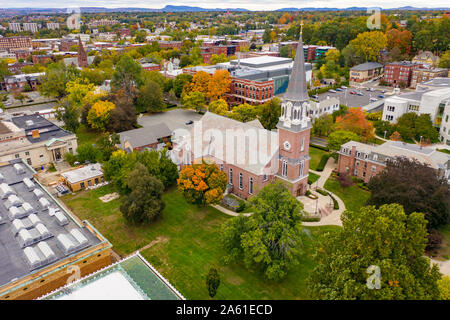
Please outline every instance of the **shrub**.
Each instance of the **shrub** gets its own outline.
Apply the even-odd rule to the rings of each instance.
[[[320,217],[316,217],[302,216],[301,221],[306,222],[316,222],[320,221],[321,218]]]
[[[310,189],[309,191],[308,189],[305,194],[307,196],[309,196],[311,193]]]
[[[326,155],[323,155],[316,169],[316,171],[323,171],[325,166],[327,162],[330,157],[330,155],[328,154],[324,154]]]
[[[441,246],[442,241],[442,237],[441,233],[437,230],[435,229],[431,229],[428,235],[428,242],[426,247],[426,251],[431,252],[432,252],[440,248]]]
[[[237,214],[238,213],[242,212],[246,209],[246,205],[245,202],[241,201],[236,209]]]
[[[317,189],[316,191],[322,195],[324,196],[328,196],[328,192],[322,189]]]
[[[333,202],[333,206],[334,210],[338,210],[339,209],[339,205],[337,200],[330,194],[329,195],[331,198]]]
[[[310,143],[310,147],[312,147],[326,151],[329,151],[329,148],[325,146],[326,147]]]

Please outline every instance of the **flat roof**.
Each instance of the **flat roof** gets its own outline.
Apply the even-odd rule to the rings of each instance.
[[[136,253],[120,261],[57,290],[40,298],[42,300],[184,300],[185,298],[149,263],[138,253]]]
[[[0,203],[0,286],[38,271],[53,264],[101,243],[100,238],[85,226],[79,224],[50,194],[33,176],[35,171],[19,159],[15,159],[0,167],[0,173],[3,178],[3,186],[5,190],[10,188],[19,201],[10,207],[15,207],[14,211],[24,213],[17,216],[13,216],[7,206],[11,205],[12,198],[4,197],[5,193],[1,192]],[[42,243],[46,243],[53,254],[51,261],[42,259],[42,251],[38,248]],[[34,251],[40,260],[31,266],[25,253],[25,249]],[[23,243],[15,225],[24,226],[20,230],[26,229],[25,234],[30,234],[32,238]],[[61,235],[70,241],[65,244],[74,245],[70,251],[65,251],[57,237]],[[88,240],[79,242],[71,234],[71,230],[78,230],[80,234]],[[45,236],[39,236],[38,228],[42,230],[42,227],[37,227],[38,223],[42,224],[49,233]],[[16,171],[15,165],[20,165],[22,174]],[[24,212],[27,207],[32,209]],[[29,187],[32,184],[32,192]]]
[[[61,172],[61,176],[63,176],[65,180],[72,184],[94,178],[103,175],[101,164],[97,163],[93,164],[91,164],[72,170],[62,173]]]

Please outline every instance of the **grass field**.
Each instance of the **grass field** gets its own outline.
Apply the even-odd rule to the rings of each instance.
[[[318,166],[323,155],[329,154],[329,152],[314,147],[310,147],[309,152],[309,156],[311,157],[309,165],[310,165],[310,169],[315,170],[316,170]]]
[[[85,144],[94,144],[100,139],[101,135],[97,132],[88,128],[81,124],[76,133],[76,135],[78,139],[78,146]]]
[[[312,184],[316,182],[320,177],[320,176],[312,172],[309,172],[308,180],[308,184]]]
[[[360,188],[355,184],[349,187],[345,188],[341,187],[338,181],[331,176],[326,182],[324,186],[326,190],[328,190],[334,193],[341,198],[345,205],[348,210],[356,211],[360,209],[366,203],[370,196],[370,192],[364,190]]]
[[[173,189],[163,194],[166,205],[163,217],[149,225],[138,227],[127,225],[119,210],[120,198],[104,204],[97,197],[114,191],[109,185],[98,189],[65,196],[61,199],[81,218],[89,220],[113,245],[113,249],[123,256],[150,244],[148,249],[141,251],[142,255],[153,265],[188,299],[208,299],[205,283],[205,279],[210,267],[215,266],[219,271],[221,282],[216,299],[310,299],[306,287],[306,281],[314,266],[312,255],[314,251],[314,240],[319,234],[340,228],[335,226],[305,227],[310,230],[311,238],[305,236],[304,246],[305,252],[300,264],[290,271],[287,277],[280,282],[267,281],[258,271],[248,271],[241,262],[223,266],[221,259],[224,253],[220,245],[218,233],[221,224],[232,217],[226,215],[211,207],[204,209],[187,203],[179,192]]]

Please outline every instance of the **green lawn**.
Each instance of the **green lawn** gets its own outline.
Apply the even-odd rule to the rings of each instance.
[[[224,214],[211,207],[203,209],[187,203],[182,195],[174,189],[168,191],[164,196],[166,207],[163,217],[150,225],[139,227],[135,227],[127,225],[118,209],[120,202],[119,198],[108,203],[103,203],[97,198],[113,191],[109,185],[98,189],[65,196],[61,199],[82,219],[87,219],[113,244],[113,248],[121,255],[126,255],[153,242],[151,247],[140,253],[188,299],[208,299],[207,291],[205,285],[205,279],[210,267],[214,265],[218,270],[221,277],[221,283],[216,298],[221,299],[306,299],[310,298],[306,289],[306,280],[314,266],[312,255],[314,248],[314,240],[319,234],[339,229],[335,226],[313,227],[304,227],[311,231],[311,238],[305,237],[305,254],[302,258],[300,264],[293,269],[283,281],[279,282],[268,281],[257,271],[249,271],[240,262],[229,265],[223,265],[220,261],[225,252],[221,249],[218,233],[221,224],[231,217]]]
[[[320,178],[320,176],[312,172],[309,172],[308,180],[308,184],[312,185],[314,183]]]
[[[331,176],[326,182],[324,186],[326,190],[328,190],[334,193],[341,198],[345,205],[348,210],[356,211],[360,209],[366,203],[370,196],[370,192],[364,190],[360,188],[355,184],[349,187],[345,188],[341,187],[338,181]]]
[[[311,157],[309,165],[310,165],[310,169],[315,170],[316,170],[318,166],[323,155],[329,154],[329,152],[314,147],[310,147],[309,152],[309,156]]]
[[[444,259],[445,260],[449,260],[450,258],[450,224],[446,224],[448,225],[439,228],[439,230],[442,236],[442,241],[441,246],[438,251],[438,256]]]
[[[85,144],[94,144],[100,139],[101,135],[97,132],[93,130],[88,128],[84,125],[80,125],[76,133],[76,135],[78,139],[78,146]]]

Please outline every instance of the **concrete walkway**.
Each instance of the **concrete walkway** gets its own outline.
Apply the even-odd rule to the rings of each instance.
[[[233,216],[238,216],[242,214],[244,216],[249,216],[253,213],[238,213],[231,210],[225,208],[219,205],[210,205],[214,208],[228,215]]]
[[[311,189],[315,189],[319,188],[328,191],[337,201],[339,206],[339,210],[335,210],[330,214],[321,218],[321,220],[317,222],[303,222],[302,225],[307,226],[312,226],[335,225],[342,226],[342,222],[340,218],[342,213],[346,210],[345,205],[341,199],[336,195],[330,191],[326,190],[324,187],[325,183],[331,175],[332,171],[335,169],[336,165],[334,158],[330,157],[328,160],[324,169],[322,172],[313,172],[320,175],[320,177],[315,183],[311,185]]]
[[[431,265],[435,263],[438,264],[439,268],[441,273],[445,275],[450,276],[450,260],[443,261],[433,260],[435,259],[430,259],[430,263]]]

